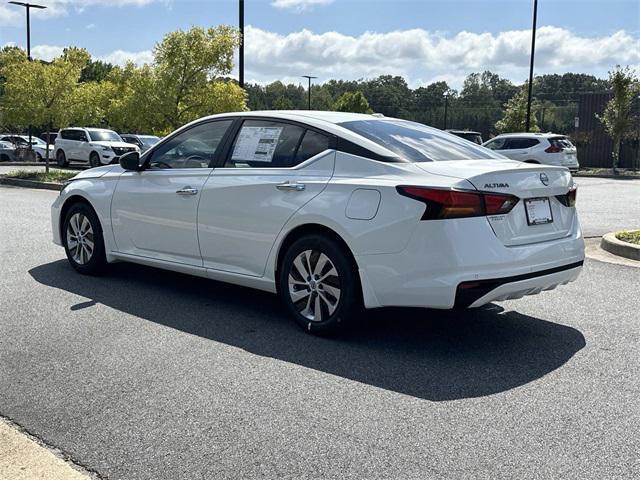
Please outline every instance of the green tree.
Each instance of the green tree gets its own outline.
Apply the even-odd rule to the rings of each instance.
[[[635,72],[628,67],[622,68],[618,65],[615,70],[609,72],[609,82],[611,86],[613,96],[606,106],[602,114],[596,116],[603,125],[606,131],[613,141],[613,150],[612,155],[613,165],[613,171],[616,175],[619,162],[620,148],[623,137],[628,134],[634,122],[631,112],[633,101],[639,89],[638,80],[636,77]]]
[[[245,108],[245,94],[238,86],[226,88],[227,93],[232,94],[234,101],[227,100],[222,110],[213,105],[210,98],[211,84],[217,76],[229,75],[233,67],[233,54],[239,43],[239,35],[236,29],[228,26],[220,26],[206,29],[194,27],[187,31],[179,31],[168,33],[154,49],[155,75],[156,89],[163,94],[157,99],[157,107],[168,128],[174,129],[192,120],[209,113],[218,113],[227,109],[241,110]]]
[[[239,38],[236,29],[226,26],[205,29],[196,26],[187,31],[178,31],[167,34],[154,50],[154,64],[138,67],[130,63],[123,68],[115,67],[107,78],[116,94],[108,108],[107,117],[110,124],[121,130],[144,131],[165,134],[192,120],[207,115],[229,111],[246,110],[246,94],[235,82],[220,78],[231,73],[233,65],[233,53],[238,44]]]
[[[26,55],[18,54],[14,51],[3,57],[1,74],[5,79],[5,93],[2,99],[3,118],[6,122],[16,125],[45,125],[49,128],[66,126],[71,119],[76,106],[80,74],[90,57],[84,49],[70,48],[64,51],[63,55],[48,63],[27,60]],[[46,168],[48,172],[49,161],[47,148]],[[86,121],[91,120],[85,115]]]
[[[107,79],[107,78],[114,67],[112,64],[98,60],[92,60],[90,59],[82,70],[80,80],[82,82],[91,82],[89,81],[101,82]]]
[[[507,102],[505,106],[503,118],[496,123],[496,128],[500,133],[513,132],[521,132],[525,130],[526,124],[527,100],[527,86],[525,84],[516,95]],[[532,104],[531,113],[530,132],[538,132],[539,129],[536,118],[536,114],[539,107],[538,103],[534,101]]]
[[[356,91],[354,92],[346,92],[340,96],[334,105],[334,109],[342,112],[365,113],[373,113],[366,98],[361,91]]]

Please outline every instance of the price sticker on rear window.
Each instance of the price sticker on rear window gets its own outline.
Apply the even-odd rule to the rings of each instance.
[[[232,156],[232,160],[236,161],[259,162],[271,163],[283,128],[284,127],[242,127],[235,145]]]

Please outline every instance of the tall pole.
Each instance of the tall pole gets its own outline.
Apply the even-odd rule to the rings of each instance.
[[[27,49],[28,59],[32,61],[31,52],[30,30],[30,5],[27,4],[26,9],[26,13],[27,41]]]
[[[244,0],[239,0],[239,28],[240,34],[239,59],[239,86],[244,89],[244,46],[245,42],[244,29]]]
[[[530,131],[531,110],[532,96],[533,73],[534,69],[535,45],[536,34],[537,16],[537,12],[538,0],[534,0],[533,13],[532,39],[530,61],[530,66],[528,88],[528,93],[527,108],[525,129],[526,133]]]
[[[312,79],[314,79],[318,78],[318,77],[306,75],[301,76],[308,79],[308,110],[311,110],[311,83]]]
[[[444,128],[442,129],[446,130],[447,126],[447,122],[448,106],[448,99],[449,95],[447,93],[445,96],[444,119]]]
[[[47,8],[46,6],[15,1],[9,1],[8,3],[20,6],[26,8],[26,21],[27,43],[27,50],[28,60],[31,61],[32,60],[31,53],[30,25],[30,9],[33,8],[39,9],[43,9]],[[29,147],[29,151],[32,151],[32,127],[29,123],[28,129]]]

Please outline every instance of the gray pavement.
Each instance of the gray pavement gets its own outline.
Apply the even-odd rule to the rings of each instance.
[[[359,330],[339,339],[320,339],[303,334],[284,314],[275,297],[247,289],[133,265],[117,264],[106,277],[79,277],[67,264],[62,250],[50,243],[49,206],[57,193],[0,186],[0,413],[43,441],[62,450],[78,464],[111,479],[297,478],[532,478],[565,479],[638,478],[640,474],[640,338],[638,325],[640,269],[588,260],[581,278],[572,284],[536,296],[463,313],[400,309],[373,311]],[[625,227],[640,218],[633,208],[634,183],[612,184],[581,178],[579,194],[586,232]],[[612,211],[598,202],[613,200]],[[619,206],[620,191],[630,196]]]

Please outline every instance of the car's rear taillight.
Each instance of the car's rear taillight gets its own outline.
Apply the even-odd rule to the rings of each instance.
[[[559,153],[563,151],[563,147],[560,146],[556,144],[553,144],[544,150],[547,153]]]
[[[519,199],[513,195],[488,193],[469,191],[437,189],[414,186],[398,186],[397,191],[402,195],[423,202],[426,206],[425,211],[421,219],[425,220],[472,217],[501,214],[506,214],[517,204]]]
[[[556,198],[565,206],[569,207],[573,207],[576,205],[577,195],[577,184],[572,185],[567,194],[563,195],[557,195]]]

